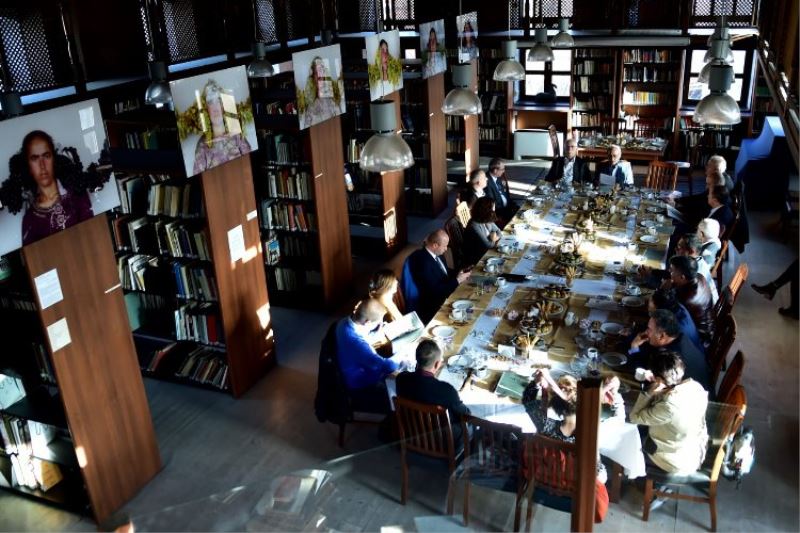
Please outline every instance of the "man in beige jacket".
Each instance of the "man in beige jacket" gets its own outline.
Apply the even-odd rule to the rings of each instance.
[[[646,392],[642,392],[630,413],[630,422],[649,427],[649,436],[644,446],[650,462],[666,472],[672,474],[684,475],[693,473],[700,467],[705,457],[708,438],[705,417],[708,399],[708,394],[700,384],[689,378],[684,379],[685,364],[677,352],[670,351],[660,354],[652,364],[652,382]]]

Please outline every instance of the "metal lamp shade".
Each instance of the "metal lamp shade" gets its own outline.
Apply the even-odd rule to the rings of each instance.
[[[709,86],[711,93],[702,99],[695,108],[694,120],[700,124],[717,125],[733,125],[741,122],[741,113],[738,103],[727,92],[730,88],[733,77],[733,68],[728,65],[716,64],[711,66],[709,77]]]
[[[148,63],[148,68],[151,80],[152,80],[145,93],[145,103],[149,105],[169,105],[173,103],[170,87],[166,80],[167,74],[167,68],[165,63],[161,61],[152,61]]]
[[[390,99],[370,103],[372,129],[376,132],[373,136],[369,138],[362,149],[359,164],[362,169],[371,172],[383,172],[401,170],[414,166],[414,156],[409,146],[396,131],[396,120],[394,103]]]
[[[711,48],[706,53],[704,57],[704,62],[709,62],[715,59],[721,59],[727,64],[732,65],[734,62],[734,56],[730,46],[730,42],[726,39],[717,39],[712,42]]]
[[[535,28],[535,40],[536,44],[530,50],[528,56],[528,61],[541,61],[546,62],[553,61],[554,58],[552,50],[547,44],[547,28]]]
[[[525,71],[523,67],[517,59],[517,42],[512,40],[503,42],[504,59],[496,66],[493,76],[493,80],[502,82],[515,81],[519,81],[525,79]]]
[[[266,59],[266,47],[264,43],[260,42],[256,42],[253,46],[253,54],[255,59],[247,66],[247,74],[248,78],[264,78],[271,77],[274,73],[274,69],[272,63]]]
[[[559,32],[554,37],[551,42],[552,47],[561,48],[567,48],[574,47],[575,43],[574,39],[569,33],[569,20],[564,18],[559,21]]]
[[[452,74],[452,80],[454,87],[446,96],[442,106],[443,113],[450,115],[472,115],[482,113],[482,104],[476,93],[470,88],[472,79],[472,68],[470,64],[459,64],[451,66]]]

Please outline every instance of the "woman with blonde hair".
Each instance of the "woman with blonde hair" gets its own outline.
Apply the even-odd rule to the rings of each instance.
[[[378,300],[386,309],[386,313],[390,321],[399,320],[403,315],[398,304],[400,297],[398,290],[398,278],[392,270],[387,269],[383,269],[374,273],[369,283],[369,296],[374,299]]]

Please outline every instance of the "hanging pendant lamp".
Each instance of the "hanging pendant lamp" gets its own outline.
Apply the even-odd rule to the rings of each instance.
[[[251,4],[253,17],[254,33],[254,42],[252,46],[254,60],[248,65],[246,70],[248,78],[267,78],[274,75],[274,69],[272,63],[266,59],[266,45],[259,39],[260,27],[258,21],[256,0],[252,0]]]
[[[553,51],[547,43],[547,28],[543,27],[536,27],[534,38],[535,43],[534,47],[529,50],[528,57],[528,61],[537,62],[550,62],[554,60]]]
[[[710,67],[709,84],[710,94],[704,97],[698,104],[694,113],[694,121],[704,125],[733,125],[741,122],[741,113],[738,103],[727,93],[733,80],[733,68],[729,65],[715,64]]]
[[[499,62],[495,69],[493,76],[493,80],[502,82],[515,81],[519,81],[525,78],[525,69],[517,59],[517,40],[509,40],[503,41],[502,46],[505,59]]]
[[[575,42],[572,36],[569,32],[569,18],[562,18],[559,22],[559,32],[554,37],[551,42],[551,46],[555,48],[570,48],[575,46]]]
[[[482,104],[476,93],[471,89],[472,81],[472,69],[471,64],[456,64],[451,67],[453,87],[446,96],[441,109],[447,115],[473,115],[482,113]]]
[[[414,165],[414,157],[412,151],[401,135],[397,133],[396,114],[393,100],[380,100],[370,103],[371,123],[371,128],[375,131],[374,135],[367,140],[361,152],[359,164],[361,169],[372,172],[386,172],[406,169]]]
[[[711,69],[714,65],[733,65],[733,58],[728,39],[717,39],[713,41],[711,49],[709,51],[711,57],[701,70],[698,76],[698,82],[703,83],[708,83],[710,75]]]
[[[156,60],[148,62],[148,69],[151,81],[145,92],[145,103],[149,105],[155,105],[159,107],[165,105],[171,105],[173,101],[169,84],[167,81],[167,68],[165,62]]]

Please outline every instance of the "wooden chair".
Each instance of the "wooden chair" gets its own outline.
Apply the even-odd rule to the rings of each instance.
[[[725,364],[727,356],[736,339],[737,333],[737,325],[735,319],[730,313],[721,318],[715,329],[714,339],[709,347],[707,357],[709,367],[711,371],[710,380],[710,384],[712,388],[716,385],[718,378]]]
[[[520,515],[519,498],[522,492],[519,485],[524,483],[524,478],[521,473],[522,457],[524,447],[522,430],[518,426],[487,421],[473,416],[463,416],[462,421],[462,433],[465,437],[464,442],[464,460],[455,474],[456,479],[465,481],[463,508],[463,518],[464,526],[468,526],[470,495],[470,487],[472,483],[507,492],[516,492],[518,500],[515,509],[514,531],[519,531]]]
[[[743,421],[747,407],[745,389],[739,385],[728,397],[731,402],[729,407],[721,409],[718,413],[707,412],[707,425],[709,429],[709,446],[704,463],[698,471],[688,476],[674,476],[667,474],[662,475],[649,471],[645,483],[642,521],[648,521],[651,501],[654,497],[675,499],[709,504],[712,531],[716,531],[717,523],[717,504],[716,499],[719,476],[726,452],[726,443],[729,437],[737,432]],[[665,492],[654,489],[654,483],[689,485],[703,492],[703,496],[698,496],[676,492]]]
[[[743,373],[744,361],[743,351],[739,350],[734,357],[724,375],[716,396],[718,398],[724,398],[728,397],[733,389],[739,384]]]
[[[453,494],[452,485],[456,462],[454,439],[449,416],[447,409],[441,406],[425,404],[400,397],[394,397],[395,413],[400,440],[402,481],[401,482],[401,504],[406,505],[408,490],[408,470],[407,453],[412,452],[447,461],[450,483],[447,498],[447,515],[453,514]]]
[[[458,269],[464,267],[463,253],[464,229],[458,216],[453,216],[446,221],[444,228],[449,237],[449,245],[446,254],[446,258],[452,260],[452,265],[449,265],[454,269]]]
[[[741,263],[735,272],[728,286],[731,291],[734,304],[738,296],[739,292],[746,281],[749,274],[749,269],[747,263]]]
[[[639,119],[634,122],[634,137],[640,137],[653,138],[658,136],[660,130],[664,124],[662,120],[654,119]]]
[[[523,489],[527,497],[526,530],[530,530],[533,514],[533,502],[568,513],[572,512],[572,499],[575,495],[577,489],[576,470],[576,445],[536,434],[526,436],[524,462],[525,485],[520,487],[517,497],[517,507],[521,502]]]
[[[648,174],[645,181],[645,187],[651,188],[657,190],[666,190],[671,191],[675,190],[677,184],[678,166],[673,163],[658,161],[652,161],[649,165]]]
[[[722,319],[726,316],[731,314],[733,306],[733,298],[730,287],[725,287],[720,293],[717,301],[712,310],[712,318],[714,322],[715,330],[721,329]]]
[[[729,240],[724,240],[721,247],[720,251],[717,256],[715,263],[711,271],[712,278],[716,281],[717,287],[719,288],[723,286],[723,277],[722,275],[724,267],[723,263],[726,255],[729,244]]]
[[[556,159],[561,156],[561,150],[559,141],[557,133],[557,129],[555,125],[551,124],[548,128],[549,137],[553,151],[553,158]]]
[[[461,202],[456,206],[455,215],[461,223],[462,228],[466,228],[468,224],[471,219],[471,212],[469,207],[466,202]]]

